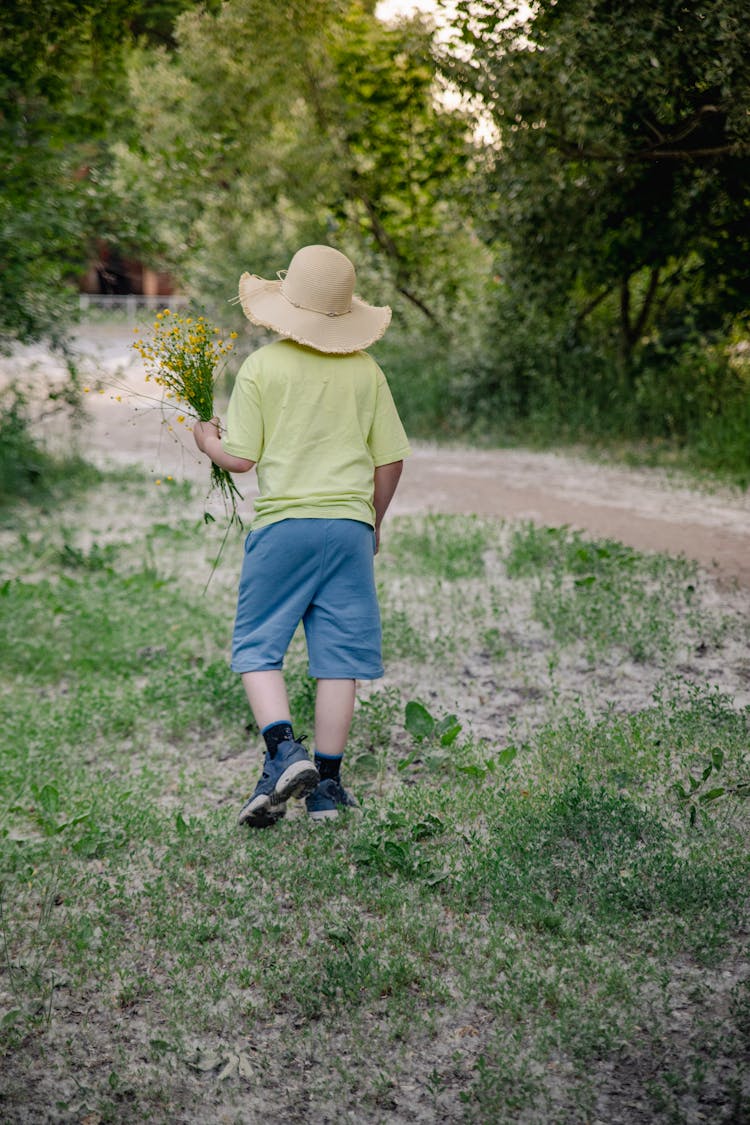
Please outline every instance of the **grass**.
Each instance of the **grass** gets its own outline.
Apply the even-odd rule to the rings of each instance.
[[[382,1120],[509,1121],[688,1121],[695,1105],[712,1122],[739,1122],[750,1110],[745,1063],[750,1032],[747,950],[749,712],[731,698],[746,602],[730,599],[719,615],[704,579],[688,564],[555,530],[466,518],[426,517],[390,521],[378,566],[390,676],[362,693],[352,732],[347,778],[363,804],[363,815],[320,827],[293,813],[272,832],[238,832],[234,821],[240,798],[253,782],[261,754],[238,681],[225,666],[240,538],[234,536],[205,597],[201,593],[223,529],[204,526],[187,489],[156,490],[132,479],[106,480],[56,509],[17,508],[3,534],[0,637],[5,660],[0,741],[0,1112],[4,1121]],[[312,694],[300,636],[290,651],[287,673],[299,729],[310,729]],[[725,680],[712,685],[699,664],[713,654]]]

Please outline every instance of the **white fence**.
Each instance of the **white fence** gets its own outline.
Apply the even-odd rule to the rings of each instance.
[[[124,313],[128,321],[135,321],[138,311],[145,310],[160,310],[166,308],[173,308],[184,307],[189,303],[189,299],[186,295],[178,294],[167,296],[154,296],[139,294],[114,295],[110,294],[93,294],[79,293],[79,307],[82,312],[105,312]]]

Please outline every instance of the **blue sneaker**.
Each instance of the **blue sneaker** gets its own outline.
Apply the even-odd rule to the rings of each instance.
[[[320,781],[318,785],[306,799],[307,812],[311,819],[316,820],[330,819],[338,817],[340,809],[360,809],[357,801],[341,784],[337,778],[327,778]]]
[[[271,826],[286,814],[286,802],[292,798],[301,799],[314,790],[319,780],[319,774],[301,742],[289,740],[280,743],[273,759],[266,753],[262,775],[253,793],[244,804],[238,816],[238,823],[259,828]]]

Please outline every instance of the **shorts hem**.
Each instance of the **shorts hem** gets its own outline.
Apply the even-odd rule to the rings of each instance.
[[[283,670],[283,662],[271,663],[267,662],[249,667],[241,666],[237,663],[231,661],[230,666],[232,671],[238,674],[243,674],[251,672],[272,671],[279,671]]]
[[[309,666],[308,673],[312,679],[342,679],[365,680],[375,680],[383,677],[385,673],[382,667],[378,670],[369,669],[367,670],[345,669],[327,670],[314,669]]]

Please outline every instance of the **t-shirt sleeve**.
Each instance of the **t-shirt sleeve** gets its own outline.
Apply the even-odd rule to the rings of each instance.
[[[407,436],[398,413],[386,377],[378,366],[377,373],[377,390],[375,411],[368,438],[368,445],[375,467],[401,460],[411,453]]]
[[[264,439],[260,389],[257,382],[253,356],[249,356],[242,365],[237,375],[228,405],[226,426],[222,441],[223,448],[230,454],[257,462],[260,458],[263,451]]]

